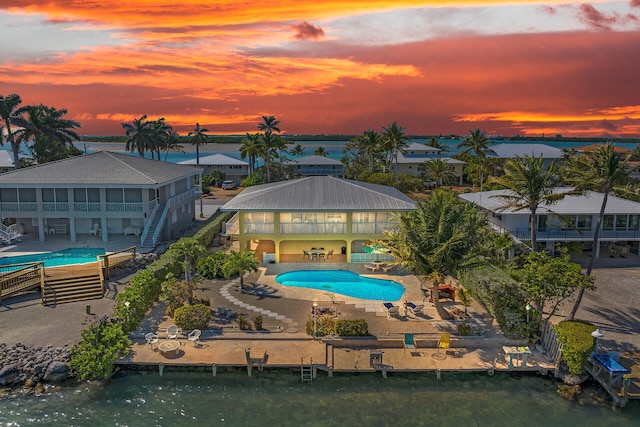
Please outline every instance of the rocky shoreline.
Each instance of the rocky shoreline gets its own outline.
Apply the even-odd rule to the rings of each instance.
[[[42,347],[31,347],[18,343],[11,345],[0,343],[0,385],[8,389],[15,389],[22,388],[27,392],[33,391],[37,394],[45,391],[45,384],[52,385],[59,384],[71,378],[71,371],[69,366],[71,349],[50,346]]]

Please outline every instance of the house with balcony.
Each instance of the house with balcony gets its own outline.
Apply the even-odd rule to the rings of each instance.
[[[209,175],[214,170],[219,170],[225,173],[225,180],[233,180],[238,185],[240,185],[241,181],[249,175],[249,163],[245,161],[221,154],[215,154],[206,156],[200,158],[198,166],[204,168],[204,174]],[[197,159],[184,160],[178,164],[196,166],[197,163]]]
[[[141,247],[153,247],[160,240],[178,236],[191,225],[195,218],[195,200],[201,196],[202,169],[111,152],[103,151],[12,171],[0,175],[0,216],[13,219],[23,233],[36,234],[41,242],[50,239],[74,242],[88,238],[101,239],[104,243],[117,236],[135,236]]]
[[[297,176],[329,176],[344,177],[345,175],[344,165],[340,161],[323,156],[314,155],[310,156],[305,156],[287,160],[285,163],[295,168]]]
[[[384,231],[394,227],[393,213],[416,210],[416,203],[395,188],[328,176],[314,176],[250,187],[224,205],[220,211],[236,213],[226,226],[226,236],[238,240],[241,250],[254,250],[264,262],[300,262],[311,261],[310,252],[315,248],[326,254],[325,262],[365,263],[376,260],[390,261],[394,258],[382,250],[378,250],[372,242],[385,238]]]
[[[590,249],[603,199],[603,194],[590,191],[583,195],[569,196],[551,205],[541,205],[536,212],[536,238],[539,244],[544,244],[549,252],[553,253],[556,243],[571,242],[582,242],[585,250]],[[638,246],[640,242],[640,203],[609,195],[607,202],[604,219],[599,236],[600,247],[596,249],[596,256],[615,256],[619,255],[624,256],[629,253],[638,253]],[[459,197],[478,206],[487,213],[488,220],[494,229],[498,232],[511,234],[516,240],[526,244],[530,242],[530,231],[529,226],[530,212],[526,210],[503,209],[505,202],[497,196],[504,194],[509,190],[488,191],[460,194]],[[558,188],[558,192],[566,192],[569,188]]]

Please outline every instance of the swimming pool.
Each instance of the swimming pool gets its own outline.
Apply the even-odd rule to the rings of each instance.
[[[281,274],[276,277],[276,282],[285,286],[301,287],[322,290],[361,299],[388,301],[395,301],[400,299],[406,290],[403,286],[393,281],[364,277],[348,271],[336,270],[323,270],[319,271],[309,270],[301,270]]]
[[[97,261],[97,256],[106,254],[104,248],[70,248],[60,251],[27,255],[4,257],[0,258],[0,266],[33,262],[39,262],[43,261],[45,267],[53,267],[88,263]]]

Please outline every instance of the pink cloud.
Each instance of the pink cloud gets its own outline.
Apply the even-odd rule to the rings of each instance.
[[[618,20],[618,18],[614,16],[608,16],[600,12],[596,8],[589,4],[581,4],[579,8],[579,14],[578,18],[583,22],[593,29],[602,30],[611,30],[611,25],[615,24]]]
[[[632,7],[639,7],[640,9],[640,0],[631,0],[630,5]]]
[[[321,27],[312,25],[305,21],[300,24],[292,26],[296,31],[294,38],[298,40],[305,40],[312,39],[317,40],[320,38],[324,38],[325,34]]]

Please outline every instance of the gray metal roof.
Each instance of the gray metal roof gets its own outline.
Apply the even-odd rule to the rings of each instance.
[[[235,165],[248,166],[248,162],[241,160],[228,156],[220,154],[207,155],[209,156],[200,157],[199,164],[200,162],[200,166],[221,165]],[[196,165],[198,159],[192,159],[188,160],[179,162],[179,164],[186,165]]]
[[[440,157],[417,157],[419,156],[406,157],[401,154],[397,154],[397,160],[399,164],[420,164],[426,161],[435,159]],[[439,158],[447,163],[454,164],[466,164],[466,162],[457,159],[451,158]]]
[[[436,153],[440,151],[442,151],[438,148],[432,147],[425,144],[413,142],[413,143],[409,144],[405,149],[406,152],[415,151],[424,151],[432,153]]]
[[[292,159],[288,160],[287,163],[295,163],[299,165],[343,165],[340,161],[326,157],[315,155],[310,156],[305,156]]]
[[[540,206],[537,211],[537,214],[546,214],[553,213],[561,215],[584,214],[591,215],[595,215],[599,214],[603,198],[603,194],[589,191],[585,195],[579,196],[568,196],[554,204]],[[529,211],[525,209],[516,212],[512,209],[501,209],[505,202],[505,200],[495,196],[503,194],[508,194],[509,190],[496,190],[490,191],[460,194],[459,197],[467,201],[472,202],[489,211],[502,214],[506,213],[516,215],[529,215]],[[607,214],[640,214],[640,203],[609,195],[605,212]],[[567,192],[570,188],[559,188],[557,192]]]
[[[494,152],[498,158],[511,158],[528,156],[531,157],[540,157],[541,153],[544,159],[558,159],[562,157],[562,150],[545,144],[512,143],[507,143],[490,146],[490,150]]]
[[[136,156],[103,151],[91,154],[83,155],[8,172],[0,175],[0,187],[17,187],[68,185],[131,186],[154,186],[175,181],[187,177],[200,174],[203,169],[185,165],[181,165],[143,158]]]
[[[413,210],[417,207],[414,201],[396,189],[391,187],[338,178],[329,176],[316,176],[250,187],[222,206],[221,211],[400,211]]]

